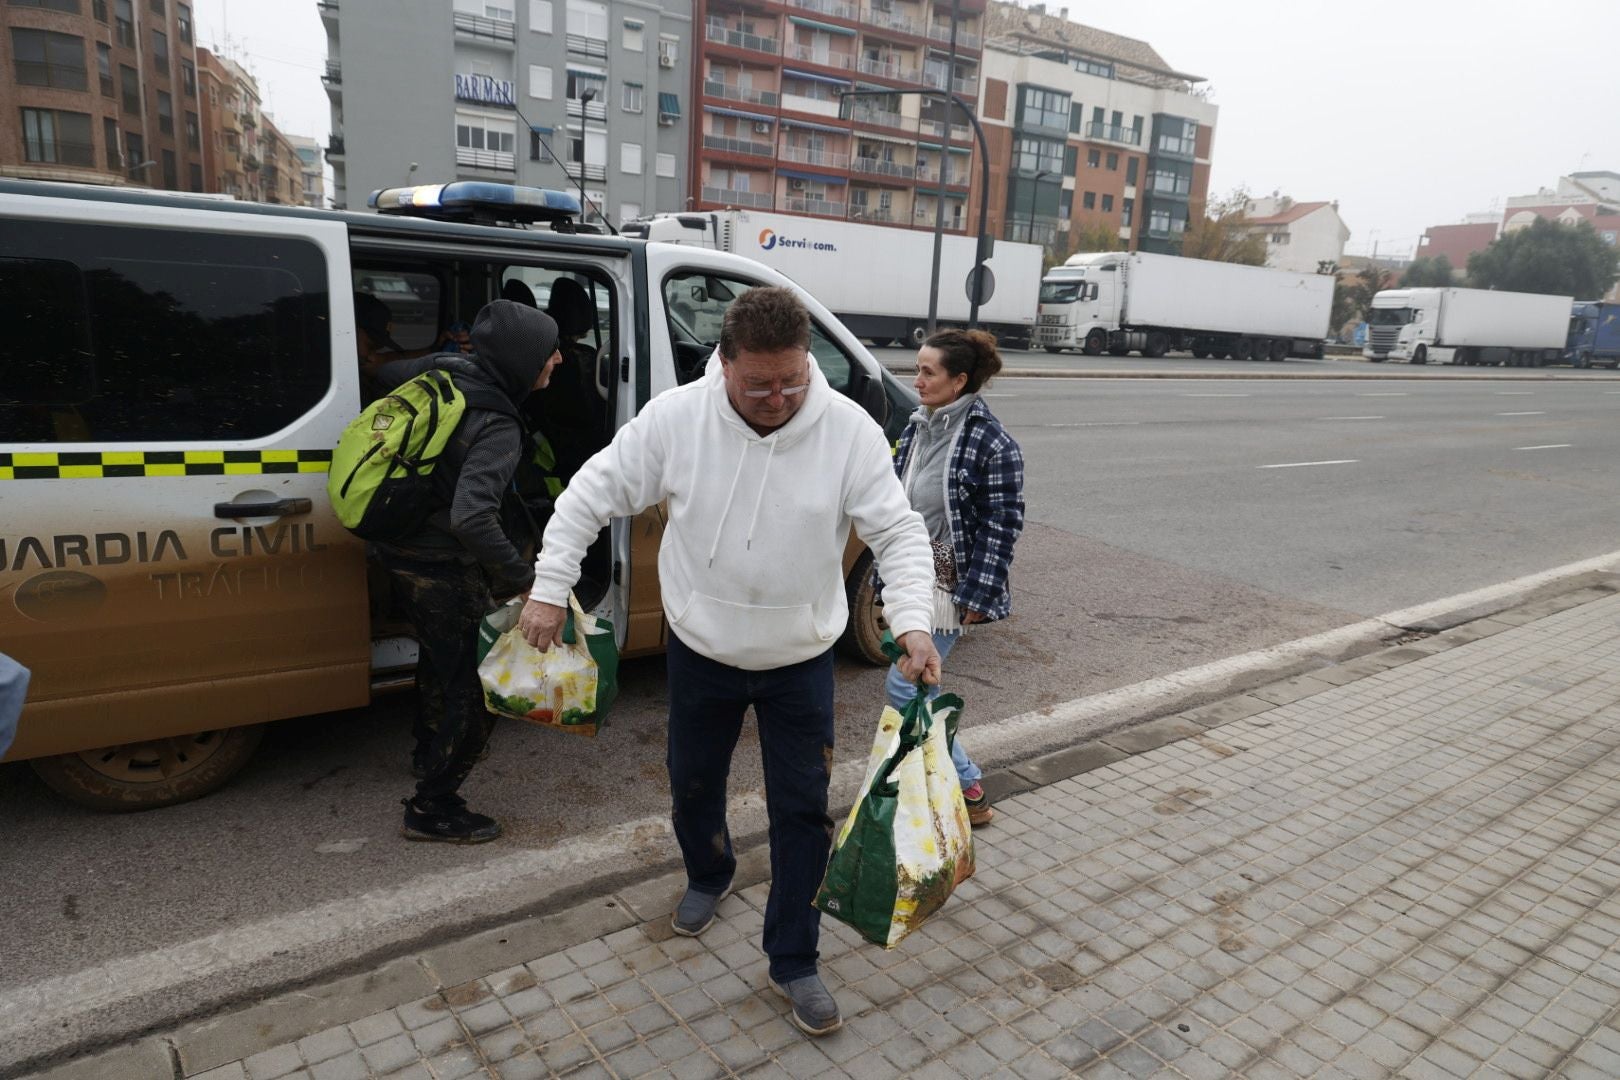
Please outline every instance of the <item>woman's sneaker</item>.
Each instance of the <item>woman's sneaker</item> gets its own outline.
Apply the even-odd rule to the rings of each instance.
[[[416,841],[435,841],[466,844],[488,842],[500,836],[502,831],[500,824],[493,818],[469,811],[464,805],[450,805],[440,808],[423,808],[413,799],[404,799],[405,812],[400,832],[405,839]]]
[[[963,795],[967,808],[970,825],[974,827],[986,825],[992,820],[994,813],[988,797],[979,781],[974,781],[973,784],[963,790]]]

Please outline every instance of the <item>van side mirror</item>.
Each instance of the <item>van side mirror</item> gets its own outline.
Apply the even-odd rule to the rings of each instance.
[[[703,286],[699,284],[693,284],[690,288],[690,295],[694,303],[703,304],[707,302],[708,296],[707,292]]]

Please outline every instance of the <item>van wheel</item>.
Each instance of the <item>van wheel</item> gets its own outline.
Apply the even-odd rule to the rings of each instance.
[[[30,762],[37,775],[51,788],[71,801],[98,810],[126,812],[169,806],[196,798],[220,788],[245,765],[263,739],[264,725],[253,725],[172,737],[38,759]]]
[[[887,666],[889,662],[882,652],[882,639],[887,629],[881,606],[876,604],[873,578],[874,555],[866,550],[855,562],[846,580],[846,593],[850,614],[849,622],[838,642],[839,650],[849,657],[879,666]]]

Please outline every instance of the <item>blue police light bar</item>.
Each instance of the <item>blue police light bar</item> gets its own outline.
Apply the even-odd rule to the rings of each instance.
[[[366,204],[380,213],[444,220],[483,223],[512,222],[567,222],[581,215],[577,196],[563,191],[476,181],[459,181],[450,183],[379,189],[371,193]]]

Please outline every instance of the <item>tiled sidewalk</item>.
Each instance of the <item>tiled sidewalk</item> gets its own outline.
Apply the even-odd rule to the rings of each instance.
[[[1620,1077],[1620,596],[1607,598],[1497,632],[1003,801],[994,825],[977,833],[979,871],[933,922],[888,954],[824,919],[824,971],[847,1016],[843,1032],[808,1040],[784,1019],[758,947],[765,886],[732,897],[701,941],[671,937],[662,918],[494,973],[479,981],[199,1074],[211,1080],[592,1076],[1111,1077],[1595,1077]]]

